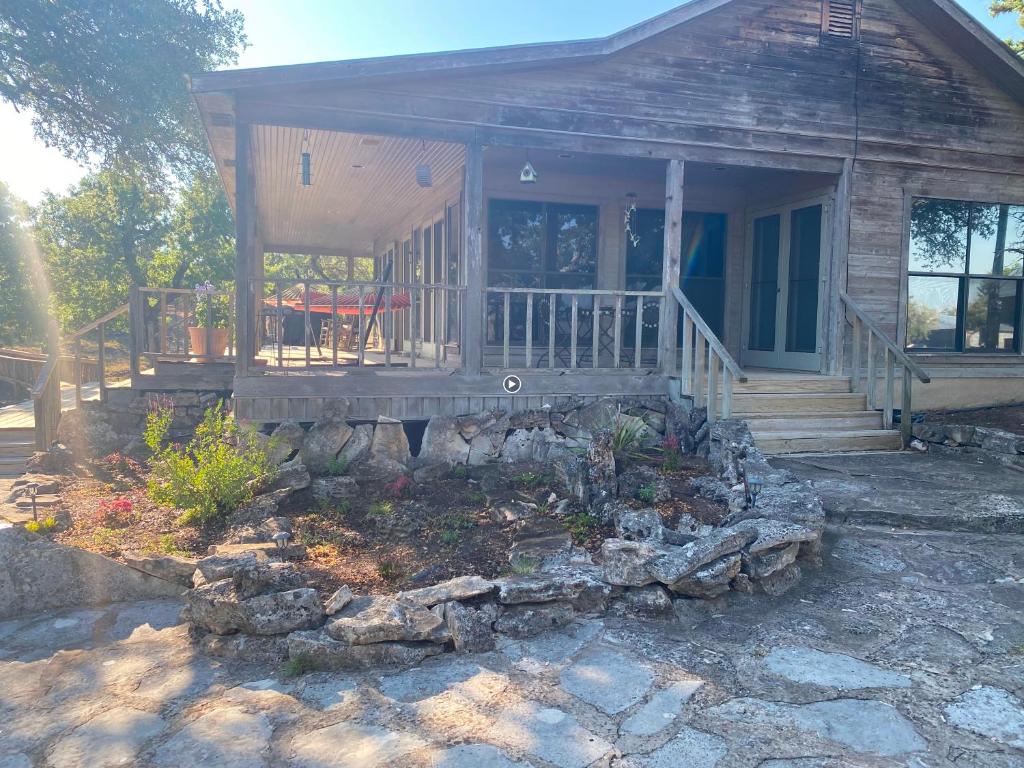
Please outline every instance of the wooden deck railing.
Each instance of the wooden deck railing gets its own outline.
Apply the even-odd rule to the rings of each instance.
[[[680,307],[682,327],[681,372],[681,395],[693,397],[694,407],[707,406],[707,421],[712,422],[717,420],[720,393],[720,414],[722,418],[730,418],[732,414],[733,381],[747,382],[746,375],[679,288],[673,286],[672,293]]]
[[[144,360],[152,366],[158,361],[198,361],[203,362],[231,360],[234,356],[235,336],[234,293],[226,291],[214,291],[200,295],[193,289],[143,287],[134,289],[132,299],[132,331],[137,361],[132,373],[140,373],[136,365]],[[198,329],[195,340],[190,329]]]
[[[47,450],[56,438],[63,407],[61,386],[62,372],[67,366],[70,355],[71,377],[75,388],[76,404],[80,406],[82,401],[83,370],[87,363],[83,353],[83,343],[90,335],[95,334],[95,362],[89,360],[87,365],[94,365],[101,401],[106,399],[108,371],[109,336],[108,328],[111,324],[122,322],[121,318],[129,314],[129,305],[125,304],[115,309],[64,338],[63,344],[71,349],[69,355],[58,350],[48,356],[31,391],[34,414],[36,450]]]
[[[589,289],[547,289],[488,287],[487,292],[487,322],[485,368],[502,370],[526,368],[583,369],[656,368],[658,364],[658,319],[664,295],[659,291],[636,291]]]
[[[313,368],[378,367],[411,369],[459,367],[461,358],[461,321],[465,291],[464,286],[386,281],[325,281],[305,278],[293,279],[252,279],[257,305],[257,362],[269,369],[286,372]]]
[[[883,403],[882,408],[884,429],[892,429],[894,422],[894,396],[896,369],[900,369],[902,395],[900,421],[901,431],[905,445],[910,442],[912,435],[912,389],[913,377],[926,384],[931,381],[930,376],[883,332],[880,328],[844,291],[839,291],[840,299],[852,316],[851,380],[853,392],[866,391],[868,408],[877,409],[877,390],[879,377],[878,364],[881,353]],[[861,390],[862,369],[864,369],[865,389]]]

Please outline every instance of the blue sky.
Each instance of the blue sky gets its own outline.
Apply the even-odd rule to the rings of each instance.
[[[679,0],[631,0],[625,3],[608,0],[369,0],[225,0],[225,6],[240,9],[245,15],[250,47],[243,53],[239,65],[249,67],[547,41],[604,36],[679,5]],[[0,177],[17,195],[35,204],[47,189],[62,190],[79,179],[85,170],[34,139],[27,116],[16,114],[10,106],[0,102]],[[993,20],[988,13],[988,0],[960,0],[963,6],[1002,38],[1021,35],[1016,19],[1009,15]]]

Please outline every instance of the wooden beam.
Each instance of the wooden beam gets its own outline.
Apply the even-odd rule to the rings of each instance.
[[[662,371],[668,375],[675,371],[676,361],[676,330],[678,319],[678,306],[671,289],[679,285],[680,275],[684,172],[684,166],[682,160],[670,160],[667,165],[666,179],[665,215],[662,286],[663,292],[659,325],[659,355]],[[642,323],[642,318],[638,312],[637,322],[638,326]]]
[[[248,123],[236,121],[235,129],[236,237],[235,271],[236,291],[235,301],[236,305],[236,375],[245,376],[249,374],[254,351],[252,344],[253,325],[249,318],[252,314],[251,288],[250,281],[252,266],[252,242],[253,228],[252,224],[253,200],[251,184],[252,177],[250,163],[250,132]]]
[[[852,158],[847,158],[844,162],[843,170],[837,183],[833,209],[833,215],[831,237],[831,251],[828,299],[828,323],[826,333],[826,372],[836,376],[842,372],[845,342],[845,311],[839,297],[841,292],[846,290],[854,162]]]
[[[477,143],[468,143],[466,147],[463,208],[462,251],[466,266],[466,294],[464,304],[464,319],[462,361],[465,374],[472,377],[480,375],[483,359],[483,336],[486,280],[483,267],[482,230],[484,198],[483,179],[483,147]]]

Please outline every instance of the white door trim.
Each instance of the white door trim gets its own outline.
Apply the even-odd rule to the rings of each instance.
[[[747,366],[824,372],[827,361],[824,348],[828,312],[824,311],[829,294],[831,255],[830,249],[834,202],[833,194],[827,193],[791,200],[782,204],[750,210],[747,214],[742,309],[741,364]],[[820,239],[818,303],[815,353],[785,352],[788,305],[791,215],[793,211],[821,204],[822,216]],[[780,216],[778,283],[776,307],[775,348],[771,351],[749,349],[751,283],[753,255],[753,228],[755,220],[773,214]]]

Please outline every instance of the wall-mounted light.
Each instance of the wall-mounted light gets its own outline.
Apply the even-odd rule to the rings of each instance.
[[[757,500],[763,488],[763,482],[760,477],[751,475],[746,478],[747,486],[751,503],[751,507],[756,507]]]
[[[539,178],[539,174],[530,162],[528,152],[526,155],[526,161],[520,173],[520,182],[524,184],[534,184],[538,182]]]

